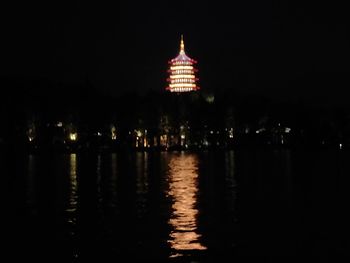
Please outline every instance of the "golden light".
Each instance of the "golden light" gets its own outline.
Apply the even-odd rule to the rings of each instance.
[[[173,79],[180,79],[182,78],[187,79],[187,78],[191,79],[195,79],[195,76],[193,75],[184,75],[178,74],[180,75],[171,75],[170,78]]]
[[[172,157],[169,164],[169,188],[167,192],[168,196],[170,196],[173,201],[172,208],[172,215],[168,222],[172,229],[170,233],[168,242],[173,249],[177,251],[172,257],[181,256],[181,250],[206,250],[207,248],[201,243],[200,238],[201,236],[198,232],[197,218],[198,212],[197,206],[198,184],[198,160],[196,156],[183,153]]]
[[[163,146],[167,147],[168,145],[167,146],[168,142],[168,138],[167,134],[163,134],[165,135],[161,135],[160,138],[160,145]]]
[[[68,214],[67,222],[72,225],[76,225],[76,223],[77,219],[76,214],[78,203],[78,190],[77,169],[77,158],[76,154],[72,154],[70,155],[69,164],[69,191],[68,202],[65,210]],[[75,231],[72,231],[73,235]]]
[[[170,88],[181,87],[189,87],[191,88],[196,87],[196,84],[188,83],[177,83],[173,84],[170,84],[169,86]]]
[[[170,61],[170,77],[168,78],[169,84],[166,89],[172,92],[187,92],[199,90],[199,88],[196,84],[197,79],[195,75],[196,70],[193,65],[197,62],[186,55],[185,51],[185,47],[183,37],[181,37],[180,50],[178,56]]]
[[[117,131],[115,126],[113,125],[111,125],[111,138],[112,140],[116,140],[117,138]]]
[[[169,68],[172,70],[193,70],[193,66],[173,66]]]
[[[75,132],[73,132],[69,134],[69,139],[72,141],[76,141],[78,137],[78,134]]]
[[[191,70],[174,70],[176,71],[172,71],[171,74],[175,75],[176,74],[193,74],[193,71]]]

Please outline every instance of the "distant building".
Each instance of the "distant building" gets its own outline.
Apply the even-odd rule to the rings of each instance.
[[[183,37],[181,36],[180,52],[177,57],[169,61],[170,67],[168,71],[170,74],[168,81],[169,83],[166,89],[172,92],[187,92],[196,91],[200,89],[197,85],[198,78],[196,78],[195,74],[198,70],[193,66],[198,62],[188,57],[185,52],[184,43]]]

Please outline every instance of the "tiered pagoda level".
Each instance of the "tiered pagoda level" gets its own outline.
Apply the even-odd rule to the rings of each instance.
[[[193,59],[189,58],[185,53],[183,37],[181,37],[180,51],[179,55],[175,58],[169,61],[170,67],[168,71],[170,73],[170,77],[168,78],[169,86],[165,89],[171,92],[186,92],[195,91],[200,89],[196,83],[199,79],[195,77],[195,74],[198,70],[193,67],[198,62]]]

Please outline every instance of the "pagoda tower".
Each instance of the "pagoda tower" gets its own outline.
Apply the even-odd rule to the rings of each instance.
[[[196,60],[192,59],[186,55],[185,50],[183,36],[181,36],[180,51],[177,57],[169,61],[170,69],[167,71],[171,74],[167,80],[169,84],[166,89],[172,92],[188,92],[195,91],[201,89],[197,85],[198,78],[196,78],[195,74],[198,70],[194,66],[197,62]]]

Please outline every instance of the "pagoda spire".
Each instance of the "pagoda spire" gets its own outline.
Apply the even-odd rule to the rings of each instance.
[[[185,48],[184,44],[183,35],[181,35],[180,51],[181,53],[185,53]]]

